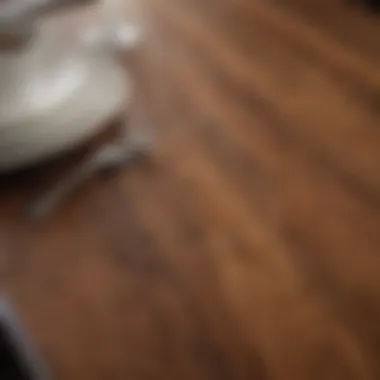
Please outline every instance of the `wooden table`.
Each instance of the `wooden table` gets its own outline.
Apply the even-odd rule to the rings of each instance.
[[[130,0],[131,14],[145,24],[148,38],[139,54],[135,80],[141,92],[136,101],[141,124],[152,123],[160,130],[161,144],[150,160],[127,168],[109,179],[98,177],[88,182],[60,210],[35,225],[22,218],[22,207],[36,181],[34,173],[6,180],[0,195],[0,236],[2,280],[26,326],[55,375],[54,379],[69,380],[124,379],[137,380],[269,379],[278,380],[367,380],[380,378],[379,350],[380,326],[380,80],[379,20],[342,6],[341,1],[281,0]]]

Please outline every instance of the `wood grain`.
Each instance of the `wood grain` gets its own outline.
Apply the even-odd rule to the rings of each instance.
[[[332,0],[131,0],[128,4],[130,16],[145,25],[146,39],[132,65],[138,91],[131,117],[138,127],[153,125],[161,138],[158,148],[149,160],[133,165],[109,178],[97,177],[87,183],[55,214],[35,225],[22,218],[24,201],[39,185],[34,171],[2,180],[0,238],[2,282],[57,380],[109,379],[154,380],[164,379],[373,380],[380,378],[380,130],[379,19]]]

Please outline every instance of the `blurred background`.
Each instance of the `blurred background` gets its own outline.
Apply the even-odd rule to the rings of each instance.
[[[0,262],[2,290],[11,300],[32,342],[49,368],[53,379],[66,380],[253,380],[379,380],[380,376],[380,17],[373,10],[377,2],[329,0],[124,0],[122,14],[143,29],[144,40],[132,56],[122,57],[135,88],[130,112],[135,128],[154,128],[159,141],[147,158],[124,167],[109,176],[96,175],[88,179],[57,210],[40,220],[31,222],[24,215],[25,202],[75,164],[75,156],[18,173],[0,176]],[[97,5],[56,16],[63,39],[97,15]]]

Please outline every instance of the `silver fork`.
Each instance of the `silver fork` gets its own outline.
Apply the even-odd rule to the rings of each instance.
[[[144,155],[151,150],[154,143],[154,139],[152,134],[135,134],[132,138],[126,134],[119,143],[108,144],[98,150],[73,169],[73,171],[66,176],[51,188],[41,194],[27,205],[27,215],[33,219],[38,219],[43,217],[52,212],[82,184],[96,173],[104,170],[116,168],[140,156]]]

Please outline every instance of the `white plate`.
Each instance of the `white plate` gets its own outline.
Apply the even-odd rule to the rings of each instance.
[[[103,55],[99,55],[79,49],[66,50],[60,46],[46,54],[44,43],[38,40],[38,46],[34,46],[23,60],[16,56],[0,56],[0,171],[8,171],[33,164],[64,152],[94,135],[104,126],[106,121],[122,110],[128,103],[130,92],[130,85],[122,68],[112,59]]]

